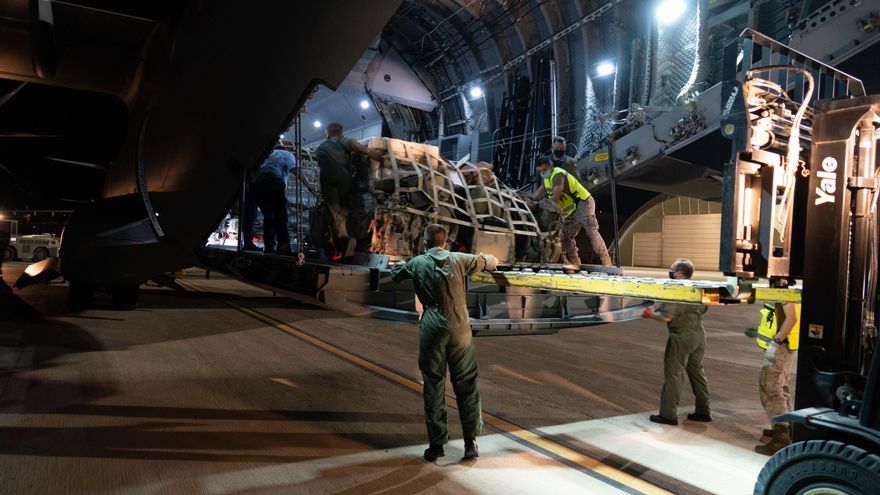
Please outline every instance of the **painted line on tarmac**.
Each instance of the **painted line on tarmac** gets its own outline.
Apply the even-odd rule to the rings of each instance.
[[[528,448],[584,473],[602,482],[633,495],[672,495],[672,492],[588,456],[570,447],[557,442],[543,434],[520,426],[493,414],[483,411],[483,419],[485,423],[505,436]],[[228,299],[220,298],[223,303],[266,324],[297,338],[414,393],[422,395],[422,385],[412,378],[322,340],[271,316]],[[199,292],[208,292],[190,282],[178,280],[180,284]],[[447,395],[445,400],[448,407],[456,408],[455,398]]]

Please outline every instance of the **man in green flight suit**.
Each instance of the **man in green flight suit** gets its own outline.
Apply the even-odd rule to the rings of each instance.
[[[466,278],[480,270],[492,271],[497,267],[497,259],[491,255],[459,253],[446,251],[447,231],[442,225],[432,224],[425,229],[423,238],[428,251],[392,268],[393,281],[413,280],[414,289],[424,309],[419,328],[419,367],[423,377],[423,394],[425,417],[430,446],[424,451],[424,458],[431,463],[444,455],[444,444],[448,443],[447,416],[445,401],[445,380],[447,364],[455,393],[465,442],[465,459],[473,459],[479,456],[476,438],[482,431],[481,405],[477,385],[478,369],[466,301]]]
[[[674,303],[664,303],[655,311],[650,307],[644,308],[643,317],[665,322],[669,331],[664,357],[664,372],[665,380],[661,393],[661,404],[659,414],[649,416],[652,422],[671,425],[678,425],[677,410],[681,394],[682,374],[686,373],[695,396],[695,411],[686,416],[690,421],[707,422],[712,421],[710,410],[710,398],[708,384],[703,367],[703,362],[706,340],[702,319],[707,309],[705,305]],[[690,279],[694,272],[694,266],[688,259],[677,259],[669,268],[669,277],[673,279]]]

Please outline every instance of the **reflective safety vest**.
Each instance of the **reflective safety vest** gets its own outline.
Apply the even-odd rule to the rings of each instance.
[[[782,305],[773,305],[765,303],[761,311],[761,321],[757,329],[758,335],[756,338],[756,342],[761,348],[766,349],[777,333],[778,329],[778,319],[776,313],[777,309],[782,311]],[[798,321],[789,334],[787,338],[789,350],[798,350],[799,331],[801,315],[801,304],[796,304],[796,314]]]
[[[553,193],[553,183],[557,174],[564,174],[567,179],[570,193],[564,190],[559,201],[559,206],[563,211],[566,218],[574,212],[578,202],[588,199],[591,195],[587,189],[578,181],[576,177],[570,174],[562,168],[556,167],[552,170],[550,177],[542,179],[546,195],[548,199],[552,199]]]

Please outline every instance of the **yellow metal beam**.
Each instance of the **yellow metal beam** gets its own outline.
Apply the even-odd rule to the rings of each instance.
[[[755,295],[754,299],[757,300],[772,302],[786,302],[801,303],[801,297],[800,288],[780,288],[758,287],[755,290]]]
[[[618,276],[603,274],[574,274],[508,271],[510,272],[481,272],[471,276],[474,282],[586,294],[627,297],[653,300],[711,305],[753,303],[757,300],[788,302],[800,302],[800,289],[788,289],[752,288],[746,285],[745,290],[729,287],[726,283],[711,281],[659,279],[655,278]]]

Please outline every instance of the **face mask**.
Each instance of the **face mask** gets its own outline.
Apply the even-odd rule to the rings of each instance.
[[[552,171],[553,170],[547,170],[543,171],[540,171],[540,174],[543,179],[547,179],[551,177]]]
[[[557,158],[561,158],[564,154],[564,150],[553,150],[553,156]]]

